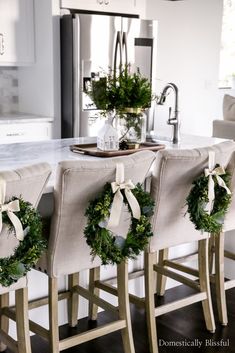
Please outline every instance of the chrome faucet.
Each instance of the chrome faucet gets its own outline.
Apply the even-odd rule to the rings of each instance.
[[[169,108],[169,117],[166,123],[173,126],[173,133],[172,142],[176,144],[180,141],[180,123],[179,119],[178,102],[178,90],[177,86],[173,83],[168,83],[164,88],[157,102],[158,105],[162,105],[165,103],[167,95],[169,89],[172,89],[174,93],[175,97],[174,111],[174,115],[172,117],[172,107]]]

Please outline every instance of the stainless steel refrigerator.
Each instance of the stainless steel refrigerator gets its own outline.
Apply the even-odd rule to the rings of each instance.
[[[85,93],[86,87],[92,79],[97,79],[102,72],[107,72],[111,69],[118,68],[120,64],[127,64],[131,63],[135,68],[139,68],[142,75],[149,78],[154,92],[155,88],[154,85],[156,81],[156,57],[157,21],[141,20],[137,18],[94,14],[88,14],[77,13],[61,16],[61,77],[62,111],[62,137],[95,136],[99,127],[99,119],[97,119],[97,109]],[[147,129],[152,130],[154,109],[152,106],[147,113]]]

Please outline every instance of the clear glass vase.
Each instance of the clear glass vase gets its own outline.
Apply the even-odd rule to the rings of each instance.
[[[118,132],[119,140],[120,141],[126,141],[132,143],[142,143],[146,141],[146,120],[147,118],[145,112],[139,109],[138,110],[133,108],[126,108],[129,109],[122,112],[115,116],[115,125]]]

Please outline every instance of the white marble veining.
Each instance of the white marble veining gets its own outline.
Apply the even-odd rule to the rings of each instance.
[[[18,168],[24,166],[41,162],[46,162],[50,164],[53,171],[46,191],[51,192],[54,182],[55,172],[58,162],[65,160],[92,159],[98,159],[95,157],[74,153],[70,151],[69,146],[73,144],[91,143],[96,141],[96,138],[79,138],[61,139],[45,141],[9,144],[0,144],[0,170],[6,170]],[[158,141],[165,144],[166,148],[183,149],[203,147],[218,143],[224,140],[216,138],[188,135],[184,135],[181,142],[176,146],[168,141]]]

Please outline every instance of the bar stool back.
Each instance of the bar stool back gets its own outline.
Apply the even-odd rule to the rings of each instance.
[[[4,351],[7,346],[14,352],[23,353],[31,353],[28,317],[28,305],[27,282],[26,276],[15,281],[15,283],[8,287],[0,285],[0,307],[1,311],[0,326],[0,351]],[[50,166],[46,163],[41,163],[10,171],[0,171],[0,179],[4,179],[6,183],[6,194],[5,198],[6,202],[14,196],[29,202],[35,207],[36,207],[41,197],[44,188],[50,175]],[[9,234],[9,229],[3,223],[3,226],[0,238],[0,257],[3,258],[10,256],[15,248],[17,247],[19,242],[13,234]],[[9,317],[16,321],[17,337],[17,342],[8,334],[9,324]],[[9,292],[15,291],[15,315],[11,316],[9,309]]]

